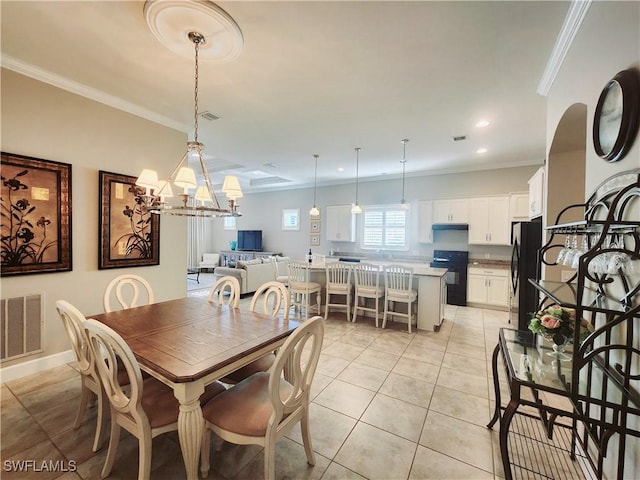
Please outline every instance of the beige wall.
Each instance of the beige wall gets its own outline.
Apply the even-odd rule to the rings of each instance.
[[[134,272],[146,277],[151,283],[158,301],[185,296],[186,222],[173,218],[161,218],[160,265],[127,269],[98,270],[98,170],[104,170],[121,174],[137,175],[143,167],[152,164],[160,171],[172,169],[182,155],[186,140],[186,134],[154,123],[4,69],[1,78],[1,145],[2,151],[72,164],[72,229],[73,271],[1,278],[2,299],[32,293],[44,294],[44,353],[24,360],[68,350],[70,345],[55,311],[55,301],[61,298],[71,302],[87,315],[103,312],[102,297],[104,288],[110,279],[125,272]],[[4,362],[3,367],[20,362]]]

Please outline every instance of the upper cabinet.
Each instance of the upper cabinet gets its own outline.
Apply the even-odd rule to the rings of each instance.
[[[469,244],[484,245],[510,245],[510,227],[511,223],[509,214],[510,198],[506,195],[491,197],[482,197],[469,199],[468,206]]]
[[[545,183],[544,172],[544,167],[542,167],[529,179],[529,218],[532,219],[540,216],[543,214],[544,188]]]
[[[433,232],[432,228],[433,222],[433,201],[420,201],[418,204],[418,241],[421,243],[433,243]]]
[[[466,224],[468,221],[468,199],[446,199],[444,200],[437,200],[433,202],[433,223],[436,224],[456,223]]]
[[[511,221],[525,221],[529,220],[529,193],[513,193],[509,195],[510,205],[510,213]]]
[[[355,214],[351,213],[351,205],[338,205],[336,206],[327,206],[326,223],[326,233],[328,241],[355,242],[356,240],[356,227]]]

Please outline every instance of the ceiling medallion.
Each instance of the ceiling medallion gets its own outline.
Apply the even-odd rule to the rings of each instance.
[[[154,36],[165,46],[174,52],[182,56],[192,58],[193,54],[193,44],[184,41],[193,30],[199,32],[207,41],[199,46],[199,54],[204,59],[215,61],[221,63],[233,60],[239,56],[242,51],[244,40],[239,26],[229,14],[217,5],[209,1],[161,0],[146,0],[143,11],[145,19]]]

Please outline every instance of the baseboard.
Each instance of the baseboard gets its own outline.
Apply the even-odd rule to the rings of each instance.
[[[4,383],[37,373],[75,361],[74,351],[70,350],[31,360],[7,367],[0,368],[0,383]]]

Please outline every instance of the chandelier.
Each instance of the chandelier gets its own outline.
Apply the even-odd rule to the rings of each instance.
[[[194,128],[194,141],[188,141],[186,152],[166,181],[159,181],[157,172],[150,169],[143,169],[135,184],[144,187],[146,191],[142,198],[148,211],[155,214],[197,217],[237,217],[242,215],[237,211],[237,199],[243,196],[238,179],[234,176],[227,176],[224,180],[222,191],[226,196],[226,204],[220,201],[209,176],[203,154],[204,145],[198,141],[198,112],[199,48],[206,43],[205,36],[196,31],[190,31],[187,35],[188,39],[194,44],[195,52]],[[200,173],[200,178],[196,174],[196,170]]]

